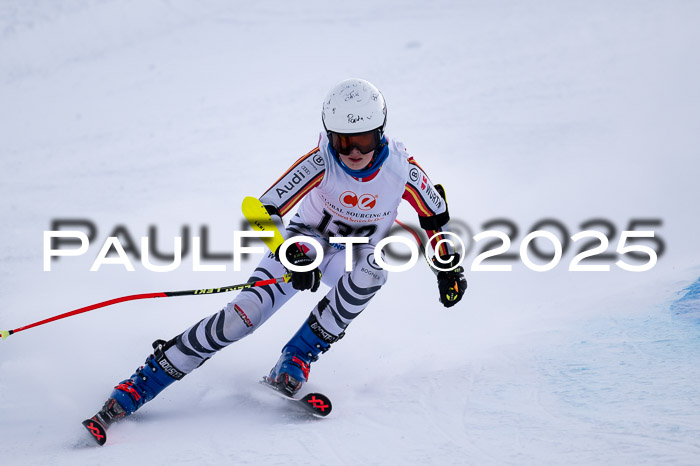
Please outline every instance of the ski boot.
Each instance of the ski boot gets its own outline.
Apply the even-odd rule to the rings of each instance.
[[[82,423],[100,446],[106,442],[106,430],[114,422],[133,413],[145,403],[151,400],[173,382],[182,378],[185,374],[176,369],[168,360],[164,353],[167,348],[174,344],[175,339],[167,343],[163,340],[158,340],[153,343],[154,353],[148,356],[144,365],[138,368],[133,375],[116,386],[100,411],[92,417]]]
[[[331,334],[322,327],[313,313],[285,346],[282,350],[282,354],[278,361],[264,381],[277,390],[288,396],[293,397],[308,379],[310,370],[310,363],[318,360],[320,354],[330,350],[330,345],[344,336],[344,332],[337,336]]]

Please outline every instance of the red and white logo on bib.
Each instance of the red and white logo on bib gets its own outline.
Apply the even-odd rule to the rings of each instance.
[[[347,208],[352,208],[356,207],[362,210],[370,210],[376,206],[376,195],[366,193],[359,196],[355,193],[351,191],[347,191],[340,194],[339,200],[342,205]]]

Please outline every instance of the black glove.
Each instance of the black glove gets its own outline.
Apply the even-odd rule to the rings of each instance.
[[[306,272],[288,271],[291,275],[291,282],[294,289],[301,290],[305,290],[310,289],[313,293],[320,287],[321,275],[320,269],[316,268]],[[312,263],[313,261],[300,247],[297,242],[287,248],[285,255],[288,262],[293,265],[298,266],[304,266]],[[278,261],[279,259],[279,247],[275,254]]]
[[[449,308],[459,302],[467,288],[467,281],[463,274],[464,270],[461,266],[455,266],[459,261],[459,254],[455,253],[448,257],[442,257],[443,261],[439,261],[435,256],[432,261],[438,269],[451,269],[446,271],[438,271],[437,277],[439,292],[439,300],[444,306]]]

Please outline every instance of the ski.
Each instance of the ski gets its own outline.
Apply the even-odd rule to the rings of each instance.
[[[311,414],[316,417],[326,417],[332,412],[332,404],[330,399],[325,395],[317,392],[309,393],[299,397],[295,396],[290,396],[281,390],[266,377],[264,377],[259,383],[269,388],[274,393],[280,397],[294,403],[294,405],[299,407],[306,412]]]
[[[82,424],[86,429],[94,440],[101,446],[105,444],[107,439],[106,432],[107,429],[113,422],[127,415],[124,410],[114,398],[109,398],[99,412],[90,418],[83,421]]]
[[[309,393],[299,397],[293,397],[288,395],[264,377],[260,382],[275,394],[280,397],[291,402],[305,412],[317,417],[326,417],[331,413],[332,407],[331,400],[325,395],[317,392]],[[109,426],[115,421],[125,415],[124,411],[114,399],[110,398],[99,412],[90,418],[82,421],[82,424],[95,442],[101,446],[105,444],[107,440],[107,436],[106,432]]]
[[[92,418],[84,420],[82,424],[87,430],[90,434],[93,439],[101,446],[105,444],[107,439],[106,434],[106,427],[101,424],[94,415]]]

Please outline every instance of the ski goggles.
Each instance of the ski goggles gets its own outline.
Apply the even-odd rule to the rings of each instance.
[[[340,154],[345,155],[349,155],[353,148],[358,149],[362,154],[366,154],[376,149],[380,143],[381,137],[379,128],[366,132],[350,134],[342,134],[329,131],[330,146]]]

